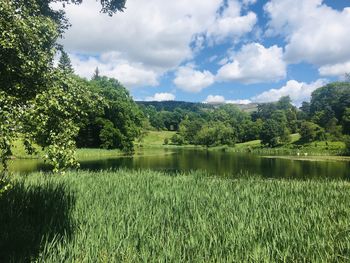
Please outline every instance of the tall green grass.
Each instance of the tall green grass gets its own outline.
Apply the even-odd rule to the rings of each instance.
[[[28,259],[49,262],[350,262],[350,183],[342,181],[308,181],[264,180],[257,177],[233,180],[208,177],[198,173],[174,176],[156,172],[146,171],[137,172],[121,170],[114,172],[74,172],[61,176],[42,174],[36,174],[25,177],[13,177],[12,184],[16,191],[9,191],[0,198],[0,258],[14,259],[16,262]],[[28,236],[35,240],[35,245],[30,252],[30,243],[10,245],[7,240],[32,240]],[[56,198],[58,208],[54,208]]]

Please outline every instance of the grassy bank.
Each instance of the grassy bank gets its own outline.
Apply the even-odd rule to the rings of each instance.
[[[262,145],[260,140],[256,140],[243,143],[238,143],[233,147],[224,146],[210,147],[209,150],[217,150],[231,152],[248,152],[268,156],[298,156],[298,154],[304,158],[302,159],[308,159],[313,156],[320,156],[317,160],[327,160],[320,157],[339,156],[344,154],[345,144],[342,142],[322,141],[303,144],[299,143],[300,136],[297,134],[292,134],[290,143],[277,148],[267,148]],[[149,131],[141,142],[135,142],[135,155],[143,155],[147,154],[151,155],[162,154],[158,149],[169,148],[189,148],[208,149],[202,146],[186,145],[181,146],[169,145],[164,145],[164,140],[168,139],[170,143],[170,139],[176,132],[162,131]],[[80,160],[87,160],[109,158],[117,157],[125,155],[122,151],[118,150],[92,149],[77,149],[76,157]],[[37,147],[39,154],[33,156],[26,153],[21,141],[15,141],[13,152],[14,158],[25,159],[40,158],[41,152],[39,147]],[[337,158],[342,161],[349,159],[342,157]]]
[[[154,151],[152,149],[168,147],[170,148],[175,146],[168,146],[164,145],[164,140],[167,138],[170,142],[170,138],[171,138],[175,132],[163,131],[150,131],[141,142],[136,142],[135,145],[136,155],[140,154],[144,154],[142,149],[148,149],[147,154],[153,154]],[[113,150],[97,149],[90,149],[82,148],[77,150],[76,155],[78,160],[84,160],[106,158],[111,158],[125,155],[122,151],[117,149]],[[13,154],[13,158],[20,159],[36,159],[42,157],[42,152],[39,146],[35,147],[39,154],[34,155],[30,155],[26,153],[25,149],[21,140],[14,141]]]
[[[263,180],[256,178],[234,180],[209,178],[198,174],[171,176],[162,173],[148,172],[117,171],[113,172],[90,173],[86,172],[71,173],[61,176],[52,176],[45,174],[34,174],[27,177],[14,177],[12,181],[13,189],[0,197],[0,262],[12,259],[16,262],[27,259],[49,262],[199,262],[245,262],[249,261],[260,262],[350,262],[350,226],[348,220],[350,216],[350,186],[349,182]]]
[[[299,140],[301,135],[297,134],[291,134],[291,142],[285,145],[273,148],[267,148],[262,145],[260,140],[256,140],[242,143],[238,143],[233,147],[221,146],[210,148],[213,150],[223,150],[229,152],[248,152],[257,154],[261,155],[274,156],[302,156],[307,159],[311,156],[342,156],[345,151],[345,143],[337,141],[319,141],[308,143],[301,143]],[[338,160],[343,160],[347,158],[342,157]]]

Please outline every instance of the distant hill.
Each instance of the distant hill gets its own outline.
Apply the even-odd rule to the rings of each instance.
[[[191,111],[195,111],[201,108],[202,109],[211,109],[216,108],[225,104],[219,103],[214,104],[202,103],[189,102],[179,101],[160,101],[162,102],[156,101],[136,101],[137,104],[147,106],[153,106],[155,107],[157,111],[165,110],[166,111],[172,111],[177,108],[179,108]],[[234,105],[242,110],[242,111],[247,112],[252,112],[257,110],[258,103],[251,103],[249,104],[232,104]]]

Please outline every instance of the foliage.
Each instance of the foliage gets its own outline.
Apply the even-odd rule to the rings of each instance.
[[[332,138],[337,139],[341,138],[341,135],[343,131],[346,133],[346,121],[347,109],[350,104],[350,83],[346,82],[335,82],[318,89],[313,92],[310,104],[310,117],[312,121],[316,123],[322,127],[330,134]],[[342,121],[345,126],[341,127],[340,125]],[[343,115],[345,120],[344,122]]]
[[[75,157],[75,143],[74,139],[77,135],[79,130],[79,124],[86,115],[85,110],[89,107],[93,107],[98,104],[98,100],[94,94],[87,90],[82,81],[76,77],[69,77],[58,72],[56,78],[51,87],[48,91],[37,95],[31,107],[27,108],[23,130],[23,133],[27,135],[30,141],[36,143],[46,149],[47,154],[45,156],[48,162],[54,166],[54,171],[77,165]]]
[[[185,144],[185,141],[183,137],[177,133],[173,135],[170,140],[171,140],[171,143],[175,145],[181,145]]]
[[[88,100],[89,94],[71,76],[72,70],[68,56],[63,50],[59,65],[60,72],[55,70],[53,66],[53,59],[58,47],[57,42],[58,38],[69,25],[63,10],[56,11],[52,9],[50,4],[56,2],[80,4],[81,0],[61,0],[56,1],[26,0],[7,1],[0,0],[0,30],[1,34],[0,43],[0,104],[1,108],[0,117],[2,123],[0,133],[0,157],[3,169],[7,169],[6,161],[11,155],[12,144],[20,134],[24,138],[24,142],[29,154],[34,152],[33,143],[37,143],[47,151],[45,156],[54,167],[55,171],[77,164],[74,157],[75,144],[73,139],[77,134],[79,126],[79,119],[83,114],[84,103]],[[111,0],[107,1],[101,0],[102,11],[111,14],[124,9],[125,0]],[[89,105],[94,103],[90,100]]]
[[[318,125],[314,123],[306,121],[305,121],[301,123],[300,131],[299,132],[301,136],[301,141],[305,142],[309,142],[319,140],[324,140],[325,138],[325,133],[323,128],[322,128]]]
[[[168,145],[169,144],[169,140],[170,139],[166,138],[164,140],[164,145]]]
[[[343,129],[343,133],[346,134],[350,135],[350,107],[346,107],[348,108],[345,108],[344,113],[342,117],[342,123]]]
[[[213,123],[206,124],[200,129],[197,135],[196,144],[203,145],[207,147],[211,146],[222,145],[228,145],[233,146],[235,143],[235,133],[231,126],[223,123],[221,122],[211,122]]]
[[[77,145],[80,147],[99,147],[107,149],[121,149],[129,153],[134,150],[134,141],[141,136],[144,123],[144,117],[138,106],[134,102],[128,91],[117,80],[104,77],[101,77],[85,83],[92,93],[96,94],[101,97],[103,107],[100,109],[101,104],[95,105],[98,107],[90,107],[87,111],[87,118],[85,118],[81,126],[79,134],[76,137]]]
[[[275,120],[271,119],[267,119],[263,124],[260,136],[262,144],[264,144],[270,147],[274,147],[281,143],[281,138],[283,137],[284,133],[284,129],[283,125]]]
[[[61,52],[61,56],[59,60],[58,67],[61,71],[67,74],[73,74],[74,72],[74,70],[72,66],[71,61],[68,54],[63,50]]]
[[[346,154],[350,156],[350,136],[348,135],[346,136],[345,137],[345,146]]]
[[[2,0],[0,7],[0,31],[2,35],[0,39],[0,90],[6,93],[6,95],[15,98],[19,104],[35,98],[38,93],[42,92],[48,88],[47,83],[51,76],[52,63],[55,52],[54,46],[58,36],[56,24],[50,19],[44,16],[40,15],[40,6],[33,0],[28,0],[26,4],[18,8],[17,1],[6,1]]]

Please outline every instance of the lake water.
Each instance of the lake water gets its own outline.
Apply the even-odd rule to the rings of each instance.
[[[274,158],[266,158],[257,155],[246,153],[233,153],[218,151],[208,151],[197,149],[163,149],[156,152],[145,152],[133,157],[122,157],[103,159],[81,161],[81,169],[94,171],[108,169],[128,168],[133,169],[147,169],[174,172],[179,172],[195,170],[201,170],[213,175],[235,175],[239,174],[243,176],[248,174],[255,175],[260,175],[266,178],[291,178],[304,179],[311,178],[350,179],[350,162],[332,161],[307,161],[293,160]],[[10,169],[17,172],[26,173],[36,171],[45,171],[49,167],[40,160],[12,160],[10,164]]]

